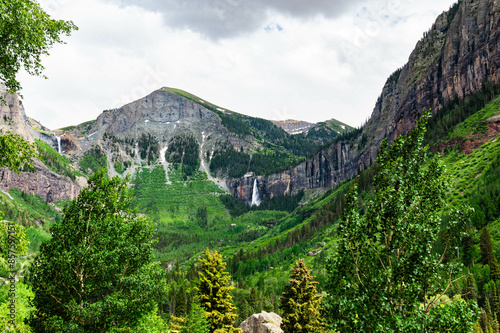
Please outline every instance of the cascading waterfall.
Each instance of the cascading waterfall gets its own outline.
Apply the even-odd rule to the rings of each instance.
[[[61,149],[61,137],[57,136],[56,137],[58,145],[58,153],[61,154],[62,154]]]
[[[251,205],[254,206],[254,205],[259,206],[261,202],[259,194],[259,192],[257,184],[257,179],[254,180],[254,181],[252,197]]]

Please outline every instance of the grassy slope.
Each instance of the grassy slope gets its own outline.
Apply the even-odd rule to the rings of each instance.
[[[272,211],[251,212],[237,218],[232,218],[217,196],[225,192],[210,181],[206,180],[206,175],[200,172],[182,182],[180,173],[172,168],[169,171],[169,179],[172,183],[166,184],[165,170],[161,165],[150,168],[142,168],[133,181],[136,204],[139,210],[151,216],[155,224],[155,235],[159,240],[157,247],[157,257],[164,262],[168,262],[180,259],[184,260],[193,257],[208,247],[212,248],[237,243],[245,239],[252,240],[262,234],[263,228],[260,222],[264,220],[272,220],[283,216],[287,213]],[[206,209],[206,220],[204,213]]]

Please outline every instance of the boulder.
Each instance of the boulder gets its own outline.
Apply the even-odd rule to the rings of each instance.
[[[269,313],[263,311],[258,314],[254,314],[241,323],[239,327],[245,333],[283,333],[283,331],[280,327],[282,320],[280,316],[273,312]]]

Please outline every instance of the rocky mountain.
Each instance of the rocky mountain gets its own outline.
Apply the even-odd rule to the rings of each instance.
[[[287,120],[272,121],[275,125],[285,130],[287,133],[292,134],[297,134],[301,133],[306,132],[315,125],[314,123],[310,123],[308,122],[289,119]]]
[[[351,135],[337,140],[327,148],[316,154],[313,158],[285,171],[262,177],[247,177],[229,181],[228,186],[234,195],[242,200],[250,200],[255,179],[257,179],[259,191],[264,198],[268,198],[294,192],[302,188],[313,188],[330,187],[344,179],[354,176],[375,160],[379,146],[384,138],[391,140],[411,129],[424,108],[430,109],[435,113],[455,99],[463,99],[483,89],[487,90],[500,84],[500,46],[499,35],[500,10],[498,0],[463,0],[454,5],[450,10],[441,14],[431,28],[417,44],[408,61],[403,67],[397,70],[387,79],[370,118],[365,126]]]
[[[74,198],[85,184],[83,179],[77,180],[73,180],[66,176],[57,173],[51,170],[39,160],[34,161],[35,172],[25,172],[17,174],[7,169],[0,169],[0,190],[7,191],[11,188],[15,188],[33,194],[37,194],[49,202]],[[28,141],[33,142],[37,139],[47,142],[51,145],[57,147],[57,140],[55,134],[33,120],[27,117],[22,103],[17,94],[8,94],[3,86],[0,89],[1,96],[5,100],[6,104],[0,104],[0,130],[4,132],[10,132],[20,135]]]
[[[263,175],[285,169],[307,159],[324,144],[330,142],[339,134],[350,129],[347,125],[334,120],[314,125],[308,133],[292,135],[267,120],[247,116],[228,110],[181,90],[164,87],[141,99],[117,109],[104,111],[97,119],[75,126],[70,126],[54,131],[27,117],[18,96],[3,93],[8,105],[2,107],[0,115],[3,120],[0,124],[4,130],[18,133],[31,142],[37,139],[37,144],[44,143],[63,154],[56,167],[47,168],[38,160],[37,167],[38,172],[18,175],[5,171],[2,188],[7,189],[12,187],[53,200],[74,197],[84,182],[76,176],[87,175],[105,165],[111,174],[134,174],[145,165],[163,164],[168,173],[169,164],[181,165],[189,175],[196,169],[201,168],[213,182],[227,189],[225,180],[249,174]],[[61,170],[72,179],[57,177]],[[37,177],[42,177],[44,181],[36,181]],[[48,163],[53,164],[54,155]],[[190,147],[187,153],[186,145]]]
[[[84,160],[101,159],[101,165],[107,165],[111,174],[134,174],[142,165],[163,164],[167,170],[169,164],[181,165],[189,175],[196,168],[204,169],[211,180],[224,187],[238,199],[250,202],[256,192],[260,200],[295,193],[302,189],[329,188],[346,178],[354,176],[374,161],[381,142],[384,138],[392,139],[409,131],[425,107],[436,113],[456,99],[462,99],[488,87],[500,84],[499,4],[497,0],[465,0],[456,4],[448,11],[441,14],[431,28],[417,44],[407,63],[388,78],[376,103],[370,119],[362,128],[354,131],[344,123],[332,120],[313,125],[298,121],[273,122],[236,113],[181,90],[164,87],[139,100],[117,109],[105,111],[94,121],[52,132],[26,117],[21,101],[15,96],[3,94],[9,105],[1,107],[2,128],[17,131],[29,140],[40,139],[56,149],[60,146],[65,155],[71,157],[74,167],[85,173],[92,170],[91,163],[80,163]],[[38,188],[32,185],[23,187],[48,198],[54,198],[49,185]],[[73,197],[74,191],[69,184],[58,186],[58,197]],[[9,181],[1,183],[5,189],[23,183],[16,175],[9,175]],[[55,179],[47,183],[62,184],[48,169],[44,172]]]
[[[152,164],[162,162],[167,169],[169,163],[176,163],[188,168],[202,168],[214,182],[226,188],[224,180],[251,174],[262,175],[286,169],[307,159],[324,144],[331,142],[340,134],[352,129],[347,124],[332,120],[312,126],[308,133],[292,135],[268,120],[247,116],[225,109],[196,96],[180,90],[164,87],[141,99],[117,109],[104,111],[95,121],[62,129],[60,133],[62,150],[78,161],[82,159],[97,146],[108,160],[107,164],[111,174],[116,174],[115,165],[127,165],[126,173],[133,174],[142,163]],[[187,143],[193,146],[189,154],[197,155],[192,159],[186,150]],[[183,157],[175,161],[175,156]]]

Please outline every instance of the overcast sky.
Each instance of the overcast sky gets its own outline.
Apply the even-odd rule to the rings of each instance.
[[[370,117],[377,98],[387,77],[406,62],[416,43],[431,26],[438,15],[454,4],[452,0],[195,0],[40,0],[42,7],[55,18],[71,20],[80,28],[70,37],[64,37],[67,44],[54,47],[43,63],[48,80],[21,74],[22,92],[27,115],[54,129],[94,119],[104,110],[118,107],[138,99],[163,86],[183,89],[222,107],[245,114],[270,119],[295,119],[315,122],[335,118],[356,127]]]

